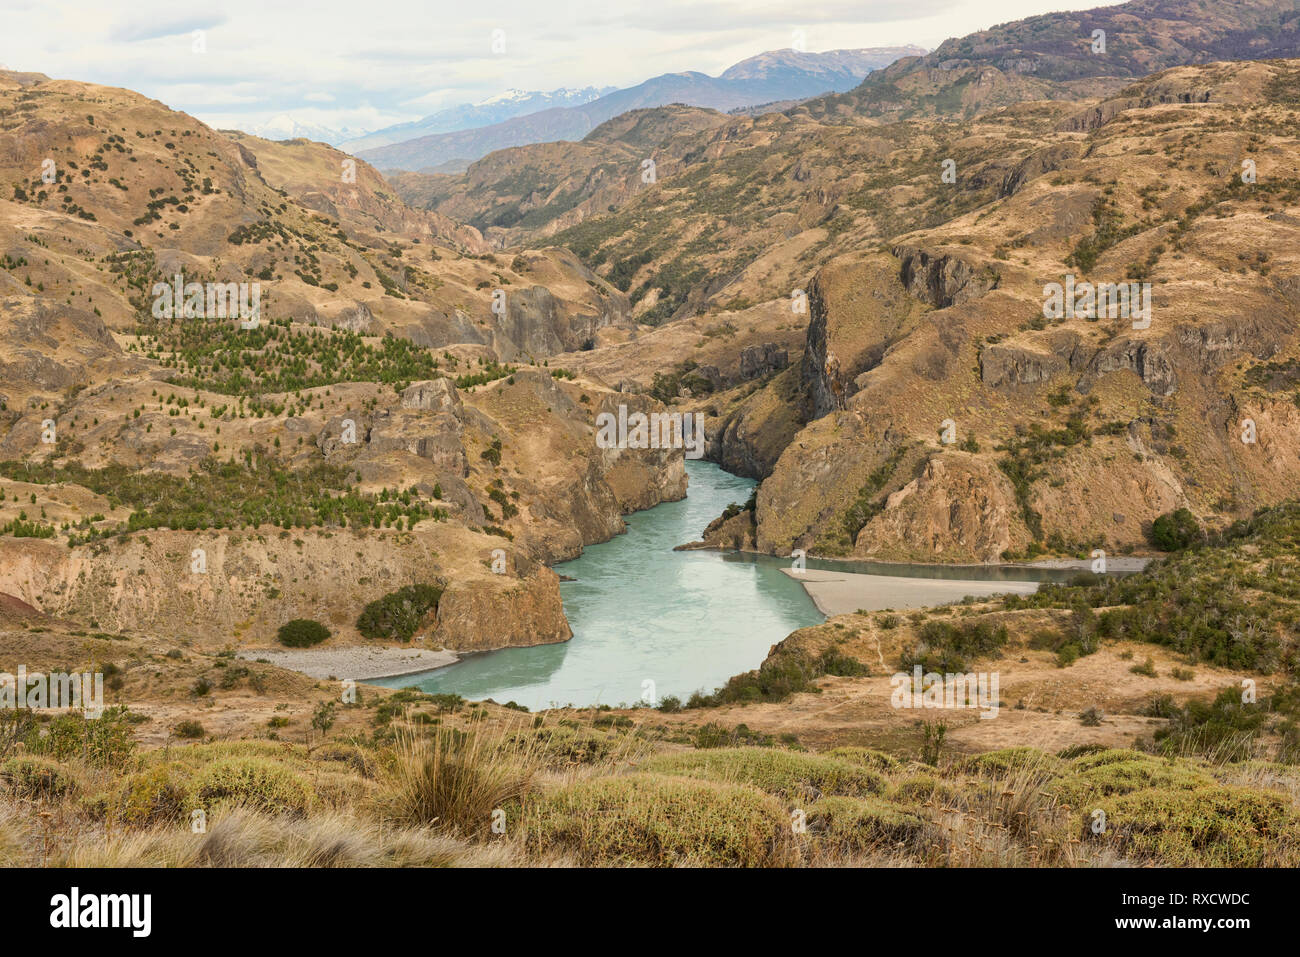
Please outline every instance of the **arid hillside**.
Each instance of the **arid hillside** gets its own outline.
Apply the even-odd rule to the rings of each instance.
[[[642,110],[604,125],[575,150],[568,144],[540,144],[490,155],[460,176],[402,176],[394,187],[408,201],[477,225],[495,243],[527,245],[553,241],[572,249],[597,272],[629,295],[637,317],[651,323],[788,295],[828,259],[924,226],[937,225],[996,197],[1006,179],[1059,121],[1149,75],[1180,65],[1300,56],[1300,8],[1294,0],[1252,0],[1240,3],[1135,1],[1117,6],[1028,18],[947,42],[926,57],[909,57],[871,75],[854,91],[692,130],[682,121],[701,111]],[[938,166],[950,158],[963,170],[960,190],[933,191]],[[642,179],[646,160],[656,165],[653,183]],[[1093,31],[1106,33],[1099,49]]]
[[[718,154],[680,167],[661,156],[658,181],[611,214],[593,217],[556,236],[628,294],[637,318],[655,329],[613,330],[598,349],[567,354],[557,362],[709,415],[710,456],[735,472],[765,479],[755,511],[735,518],[714,539],[769,552],[956,562],[1147,549],[1152,519],[1184,506],[1213,524],[1295,496],[1294,384],[1300,155],[1294,149],[1296,61],[1181,66],[1125,86],[1106,98],[1017,104],[959,121],[877,121],[849,127],[780,115],[733,119],[713,132]],[[1111,283],[1138,298],[1094,314],[1052,303],[1051,287]]]
[[[627,303],[563,251],[540,251],[524,259],[496,262],[475,229],[405,207],[371,168],[328,147],[303,141],[273,143],[240,134],[225,135],[130,91],[17,74],[0,74],[0,255],[6,268],[3,296],[53,300],[100,317],[111,330],[131,330],[150,306],[152,282],[182,273],[187,281],[259,282],[267,315],[379,335],[392,333],[433,348],[461,342],[488,345],[502,358],[548,354],[562,344],[574,346],[603,326],[624,321]],[[493,293],[505,289],[505,312],[492,311]]]
[[[1185,506],[1209,521],[1295,497],[1296,407],[1289,373],[1296,347],[1300,162],[1290,130],[1298,65],[1278,62],[1179,68],[1153,77],[1061,123],[1006,181],[998,198],[938,227],[898,235],[881,250],[841,257],[821,268],[809,287],[810,329],[800,369],[808,425],[788,445],[758,495],[756,543],[763,552],[810,547],[822,553],[954,561],[990,561],[1047,548],[1068,552],[1140,549],[1155,516]],[[1051,284],[1121,283],[1149,298],[1149,309],[1055,309]]]
[[[849,127],[775,116],[737,119],[709,134],[727,142],[718,155],[680,169],[664,159],[659,182],[610,215],[597,216],[556,236],[627,292],[638,320],[659,325],[562,359],[563,363],[710,415],[710,456],[735,471],[765,479],[756,512],[734,519],[721,538],[772,553],[976,562],[1037,555],[1143,550],[1154,518],[1184,506],[1211,523],[1295,496],[1290,369],[1295,351],[1297,172],[1294,60],[1178,67],[1129,85],[1100,100],[1023,103],[958,121],[901,121]],[[1050,303],[1051,287],[1113,283],[1139,298],[1096,315]],[[826,207],[801,222],[803,188],[824,180]],[[790,335],[807,321],[802,348]]]
[[[1129,81],[1176,66],[1225,61],[1296,57],[1300,52],[1300,6],[1293,0],[1247,0],[1225,3],[1214,0],[1133,0],[1127,3],[1081,11],[1061,11],[1018,20],[945,42],[925,57],[907,58],[869,76],[853,91],[812,101],[806,106],[812,115],[841,121],[855,117],[895,114],[905,117],[950,115],[970,118],[989,109],[1029,100],[1072,99],[1108,94]]]
[[[325,144],[220,131],[130,91],[0,71],[0,669],[102,675],[105,711],[0,706],[0,866],[1297,866],[1300,857],[1300,139],[1300,0],[1136,0],[1117,6],[1006,23],[895,64],[848,93],[731,115],[680,105],[622,113],[582,140],[497,151],[456,176],[382,175]],[[757,482],[685,546],[803,557],[958,564],[1097,561],[1038,589],[969,598],[963,572],[944,567],[954,604],[919,608],[894,577],[859,609],[847,568],[837,614],[787,635],[720,686],[623,707],[548,708],[364,684],[469,653],[569,641],[556,564],[628,530],[627,515],[688,494],[683,449],[603,447],[596,420],[621,408],[703,415],[706,457]],[[682,661],[757,617],[725,586],[704,606],[682,584],[611,561],[582,585],[643,590],[653,611],[639,615],[617,590],[611,631],[635,645],[671,603],[688,611]],[[1107,559],[1163,553],[1130,575]]]
[[[626,300],[561,248],[531,251],[498,262],[473,228],[405,206],[374,171],[327,147],[300,140],[278,143],[215,131],[134,93],[23,74],[0,74],[0,482],[0,590],[46,613],[73,617],[97,629],[164,628],[214,647],[266,644],[287,619],[318,618],[344,643],[360,640],[355,625],[364,606],[419,583],[439,590],[421,625],[433,646],[467,650],[568,639],[555,575],[544,566],[623,531],[622,514],[685,494],[682,452],[597,449],[591,423],[613,392],[545,360],[629,323]],[[629,396],[627,403],[649,409],[652,399]]]

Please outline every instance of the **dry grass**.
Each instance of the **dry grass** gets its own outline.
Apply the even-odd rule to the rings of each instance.
[[[512,731],[473,725],[467,733],[447,728],[422,738],[406,732],[399,739],[378,806],[383,818],[401,826],[434,826],[460,834],[478,835],[492,827],[495,814],[499,818],[507,806],[515,806],[532,791],[534,778],[542,763],[541,749],[536,738],[516,735]]]
[[[1178,865],[1297,866],[1300,862],[1300,767],[1260,761],[1220,764],[1111,748],[1064,758],[1025,747],[989,752],[933,767],[864,748],[843,748],[823,754],[758,748],[686,749],[651,742],[637,730],[596,727],[573,720],[541,727],[513,717],[496,724],[474,718],[458,726],[404,726],[391,745],[335,742],[314,751],[274,742],[219,742],[134,755],[120,768],[96,768],[75,761],[24,766],[0,784],[0,866],[232,866],[353,867],[421,866],[887,866],[1044,867]],[[202,834],[190,830],[190,810],[218,785]],[[1095,809],[1105,810],[1107,828],[1095,834],[1091,826]],[[52,774],[60,787],[41,785]]]

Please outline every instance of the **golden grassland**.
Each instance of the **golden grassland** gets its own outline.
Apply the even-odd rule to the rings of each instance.
[[[1295,866],[1300,863],[1300,766],[1257,760],[1226,762],[1085,745],[1054,754],[1023,746],[926,763],[868,748],[842,747],[819,753],[775,747],[686,748],[626,718],[597,723],[483,710],[419,720],[421,699],[411,693],[387,745],[325,738],[314,747],[275,741],[219,741],[138,751],[87,735],[58,757],[20,752],[0,764],[0,863],[9,866],[997,866]]]

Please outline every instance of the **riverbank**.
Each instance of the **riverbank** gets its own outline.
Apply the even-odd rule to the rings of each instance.
[[[1106,561],[1106,566],[1108,573],[1134,573],[1142,571],[1154,559],[1147,557],[1107,556]],[[1046,559],[1029,563],[1023,567],[1050,569],[1064,569],[1084,571],[1090,571],[1093,563],[1090,559]]]
[[[435,670],[457,662],[461,657],[452,651],[436,651],[414,648],[376,648],[355,646],[349,647],[298,649],[252,649],[237,652],[238,657],[247,660],[265,660],[279,667],[293,670],[317,679],[362,680],[389,678]]]
[[[914,609],[957,602],[966,597],[986,597],[1004,593],[1031,594],[1037,590],[1039,582],[959,580],[955,579],[914,578],[809,569],[801,571],[783,568],[782,573],[801,583],[820,612],[828,617],[852,613],[860,609],[868,611]]]

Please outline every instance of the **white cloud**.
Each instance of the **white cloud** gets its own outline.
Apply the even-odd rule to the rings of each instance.
[[[793,29],[803,30],[809,50],[916,44],[932,48],[944,39],[1014,19],[1084,2],[1053,0],[835,0],[803,5],[777,0],[502,0],[488,8],[444,0],[390,0],[379,10],[351,0],[318,0],[309,7],[267,4],[264,0],[226,0],[217,7],[188,0],[134,0],[129,16],[104,11],[101,0],[6,0],[0,63],[57,77],[128,87],[221,126],[255,125],[286,114],[307,125],[339,129],[408,121],[454,104],[481,101],[511,87],[528,90],[636,84],[658,73],[694,70],[715,74],[744,57],[790,45]],[[504,30],[506,54],[492,53],[492,31]],[[192,33],[203,30],[206,53],[192,53]]]

